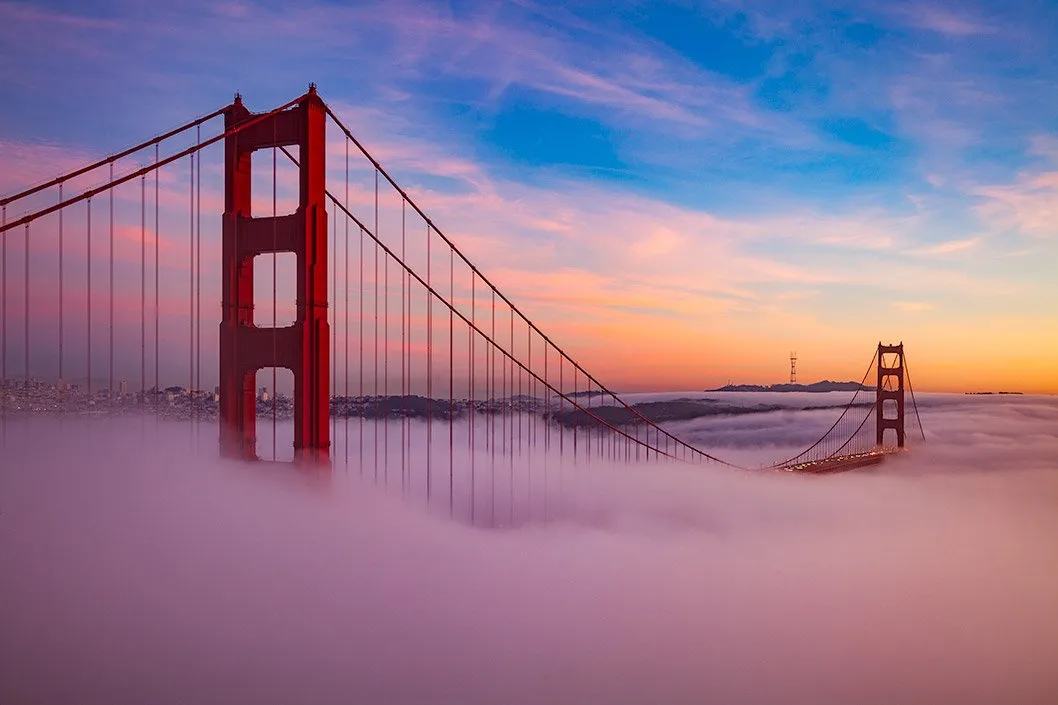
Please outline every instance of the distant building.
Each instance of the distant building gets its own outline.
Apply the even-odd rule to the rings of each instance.
[[[270,397],[268,387],[261,387],[259,391],[259,399],[265,402],[269,401]]]
[[[128,383],[126,380],[121,380],[119,384],[119,393],[121,396],[125,396],[129,394]]]

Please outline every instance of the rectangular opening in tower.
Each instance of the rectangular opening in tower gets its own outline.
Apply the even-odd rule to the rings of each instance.
[[[901,359],[899,353],[882,353],[880,357],[880,365],[885,368],[899,368]]]
[[[294,458],[294,375],[290,369],[281,367],[259,369],[255,376],[256,422],[256,441],[257,457],[263,460],[282,462],[291,462]]]
[[[286,327],[294,324],[296,316],[297,256],[289,252],[262,254],[254,258],[254,326],[261,328]]]
[[[268,217],[274,214],[278,216],[289,215],[297,210],[300,199],[300,172],[298,167],[284,152],[288,153],[295,160],[299,160],[299,150],[297,145],[291,145],[281,148],[266,148],[255,150],[251,155],[251,205],[253,217]]]

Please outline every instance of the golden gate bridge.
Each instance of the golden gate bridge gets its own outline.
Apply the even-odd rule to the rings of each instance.
[[[739,467],[683,439],[606,386],[542,330],[469,259],[355,137],[311,85],[307,93],[267,112],[251,113],[237,94],[233,103],[120,152],[0,200],[0,386],[2,423],[48,407],[28,393],[37,377],[53,377],[68,412],[72,378],[83,379],[84,413],[164,412],[163,385],[178,383],[193,425],[215,422],[222,456],[278,460],[279,370],[292,375],[294,461],[311,468],[343,464],[387,480],[399,470],[402,490],[419,486],[427,500],[441,492],[452,507],[457,491],[456,449],[468,451],[471,495],[479,482],[475,465],[484,453],[483,475],[494,483],[500,457],[556,454],[576,460],[669,461]],[[923,437],[903,346],[879,344],[855,393],[823,436],[800,453],[766,467],[771,470],[829,472],[875,464],[906,445],[905,389],[909,392],[919,433]],[[258,445],[258,420],[271,420],[271,451]],[[271,375],[271,398],[257,393],[261,373]],[[427,446],[424,458],[414,458],[413,442]],[[206,391],[211,368],[217,372],[213,394]],[[280,256],[294,269],[279,277]],[[140,376],[129,393],[130,370]],[[218,234],[215,219],[209,214],[223,211]],[[206,158],[220,150],[220,166]],[[341,457],[331,444],[341,436]]]

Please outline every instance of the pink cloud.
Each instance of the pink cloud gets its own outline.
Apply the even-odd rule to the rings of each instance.
[[[1041,174],[1023,175],[1013,184],[980,187],[973,192],[984,200],[976,209],[980,215],[995,227],[1004,228],[1014,228],[1032,237],[1051,238],[1058,234],[1058,172],[1046,172]]]

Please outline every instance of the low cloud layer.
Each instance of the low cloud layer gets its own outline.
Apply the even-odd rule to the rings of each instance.
[[[444,501],[432,512],[373,486],[339,464],[328,482],[267,465],[247,466],[215,460],[214,430],[204,426],[197,442],[185,426],[128,420],[101,423],[43,420],[7,424],[0,475],[0,702],[29,703],[602,703],[1045,703],[1057,700],[1058,595],[1058,400],[1052,397],[999,398],[934,395],[919,399],[929,442],[872,471],[812,478],[660,464],[552,463],[548,516],[505,529],[476,528],[448,518]],[[682,430],[704,437],[724,431],[731,451],[762,459],[785,449],[759,441],[794,428],[827,411],[789,412],[700,421]]]

